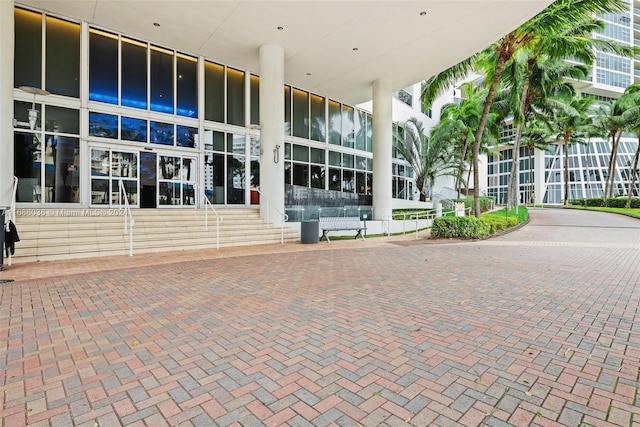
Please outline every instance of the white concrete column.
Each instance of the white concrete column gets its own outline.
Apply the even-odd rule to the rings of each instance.
[[[265,198],[268,198],[276,209],[284,214],[284,49],[276,45],[262,45],[259,52],[260,62],[260,106],[260,145],[261,149],[260,160],[260,189],[261,193],[260,212],[263,219],[269,220],[275,225],[280,225],[282,221],[279,213],[270,207]]]
[[[392,214],[392,94],[391,81],[384,79],[373,81],[373,195],[374,219],[381,220]]]
[[[14,170],[14,148],[13,123],[14,111],[13,107],[14,65],[14,0],[3,1],[0,3],[0,209],[6,209],[11,205]]]

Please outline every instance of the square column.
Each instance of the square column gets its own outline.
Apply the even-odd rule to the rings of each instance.
[[[284,49],[276,45],[262,45],[259,50],[260,62],[260,83],[259,87],[260,131],[260,213],[262,218],[269,221],[275,225],[281,225],[282,221],[280,213],[284,213],[284,69]]]
[[[9,208],[11,204],[14,170],[14,151],[13,122],[14,114],[13,103],[14,97],[13,93],[14,79],[14,0],[1,0],[0,5],[0,210]]]
[[[388,218],[392,213],[392,146],[393,142],[392,125],[392,94],[391,81],[384,79],[373,82],[373,197],[373,215],[375,220],[382,220]]]

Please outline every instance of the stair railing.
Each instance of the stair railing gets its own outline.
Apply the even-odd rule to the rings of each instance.
[[[13,222],[15,225],[16,219],[16,199],[18,183],[18,178],[14,176],[13,179],[12,195],[10,208],[5,214],[5,224],[3,224],[3,228],[2,232],[4,232],[9,221]],[[12,255],[10,250],[7,255],[8,266],[12,266]],[[0,248],[0,250],[4,250],[4,248]]]
[[[267,223],[271,226],[270,215],[271,208],[275,211],[280,215],[281,221],[281,244],[284,243],[284,223],[288,221],[288,214],[285,213],[279,210],[267,196],[261,192],[259,188],[255,187],[254,189],[258,192],[260,196],[261,202],[263,197],[267,204]]]
[[[124,234],[129,233],[129,256],[133,256],[133,237],[134,219],[131,212],[128,195],[124,186],[122,178],[118,181],[119,183],[119,196],[120,208],[124,210]],[[124,201],[124,209],[122,206],[122,201]]]
[[[220,223],[222,223],[223,219],[217,212],[212,204],[206,195],[204,189],[201,189],[199,193],[203,197],[205,210],[205,230],[209,231],[208,230],[208,209],[211,209],[214,214],[216,218],[216,249],[219,249],[219,235]]]

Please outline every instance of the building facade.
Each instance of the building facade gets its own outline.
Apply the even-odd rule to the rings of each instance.
[[[520,147],[519,158],[519,190],[521,203],[530,203],[533,198],[539,203],[562,204],[564,199],[564,147],[560,145],[553,145],[547,150],[534,149],[532,153],[525,147]],[[569,189],[568,199],[579,199],[603,196],[612,141],[594,138],[583,144],[573,144],[569,146]],[[631,83],[640,83],[640,55],[630,58],[621,57],[605,52],[597,52],[597,57],[585,81],[576,82],[577,89],[583,94],[594,96],[597,102],[607,102],[617,99]],[[630,46],[640,46],[640,1],[629,1],[629,10],[601,15],[605,25],[603,30],[598,32],[594,37],[611,40]],[[488,167],[487,194],[496,197],[497,203],[506,203],[509,174],[511,169],[513,154],[508,144],[514,137],[514,128],[509,124],[503,129],[500,141],[500,154],[488,155]],[[637,136],[625,132],[621,139],[617,156],[613,195],[628,195],[630,191],[635,196],[640,196],[640,187],[629,189],[633,159],[638,145]]]

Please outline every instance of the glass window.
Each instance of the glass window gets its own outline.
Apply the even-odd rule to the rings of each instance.
[[[311,188],[325,189],[325,166],[311,165]]]
[[[114,152],[112,153],[111,172],[111,176],[118,178],[137,178],[138,165],[137,164],[137,153],[119,152]]]
[[[250,106],[251,112],[250,123],[257,125],[260,123],[259,96],[259,77],[251,74],[250,79]]]
[[[224,122],[224,67],[221,65],[209,62],[205,62],[205,119],[218,122]]]
[[[18,101],[14,101],[14,117],[19,121],[26,123],[28,122],[29,115],[29,111],[34,105],[30,103]],[[41,130],[41,116],[42,118],[41,109],[41,104],[35,104],[35,110],[38,112],[37,118],[34,130]]]
[[[354,146],[354,108],[344,105],[342,107],[342,138],[343,146],[351,148],[355,147]]]
[[[292,157],[291,152],[291,144],[289,143],[285,143],[285,145],[284,156],[285,160],[291,160]]]
[[[123,116],[121,119],[121,139],[124,140],[140,142],[147,142],[147,121],[142,119],[132,118]]]
[[[293,88],[293,136],[309,139],[309,96],[308,92]]]
[[[341,170],[339,169],[330,168],[329,171],[329,190],[337,191],[341,191]]]
[[[150,124],[150,142],[152,143],[166,145],[174,145],[174,128],[173,124],[151,121]]]
[[[341,153],[337,152],[330,151],[329,154],[329,165],[334,166],[342,166],[341,157]]]
[[[285,115],[285,127],[284,131],[285,135],[291,135],[292,126],[291,117],[291,86],[284,86],[284,93]]]
[[[362,111],[355,110],[355,143],[356,149],[364,151],[366,150],[366,113]]]
[[[79,98],[80,47],[80,25],[59,19],[47,16],[46,19],[46,90],[54,94]]]
[[[193,148],[197,148],[197,138],[198,130],[197,128],[180,125],[176,125],[176,138],[177,146],[184,147]]]
[[[341,145],[342,125],[341,107],[339,103],[334,101],[330,100],[328,104],[329,126],[329,143],[336,145]]]
[[[147,45],[143,43],[130,39],[122,38],[121,49],[121,104],[124,106],[142,109],[147,109]]]
[[[344,166],[346,168],[353,168],[354,166],[353,159],[353,155],[351,154],[343,154],[342,157],[342,166]]]
[[[205,153],[204,171],[205,181],[205,194],[212,204],[224,204],[225,200],[225,191],[224,187],[225,177],[225,156],[222,154]],[[224,140],[224,135],[222,135],[222,139]]]
[[[173,52],[153,46],[151,46],[150,55],[150,76],[151,80],[150,95],[150,110],[155,111],[173,114],[174,110],[173,101],[173,84],[174,80],[173,67]]]
[[[24,132],[15,132],[14,137],[14,173],[18,180],[18,185],[16,197],[16,202],[22,202],[39,203],[43,202],[42,198],[41,183],[41,144],[38,135]]]
[[[227,134],[227,152],[231,153],[240,154],[245,154],[245,135]]]
[[[99,137],[117,139],[118,137],[118,116],[109,114],[102,113],[90,112],[89,115],[89,135]]]
[[[45,109],[45,130],[53,132],[62,133],[79,134],[79,110],[47,105]]]
[[[227,123],[241,126],[245,126],[244,111],[244,79],[245,73],[241,71],[229,68],[227,68]]]
[[[45,179],[44,202],[67,203],[79,203],[79,139],[70,137],[51,135],[46,135],[45,163]]]
[[[304,186],[308,186],[309,180],[309,165],[305,164],[293,163],[293,185]]]
[[[372,116],[371,114],[367,114],[366,119],[366,151],[370,152],[371,154],[373,151],[373,141],[372,137],[373,133]]]
[[[89,34],[89,99],[91,100],[113,104],[118,104],[118,37],[112,34],[92,29]]]
[[[42,88],[42,18],[41,14],[17,8],[15,8],[14,19],[15,48],[14,51],[14,87],[26,86]]]
[[[177,69],[177,114],[181,116],[194,117],[198,117],[198,100],[197,77],[197,59],[192,57],[177,53],[176,55]]]
[[[207,130],[205,133],[205,150],[213,150],[221,152],[225,152],[225,141],[223,132]]]
[[[244,182],[244,156],[232,155],[227,155],[227,204],[244,204],[245,197],[244,190],[245,187]]]
[[[324,164],[325,162],[325,150],[311,147],[311,162],[314,163]]]
[[[325,141],[325,128],[326,124],[325,115],[325,107],[324,102],[325,98],[315,95],[311,95],[310,102],[311,100],[311,139],[318,141]]]
[[[293,160],[300,161],[308,162],[309,160],[309,147],[305,146],[297,145],[293,145]]]
[[[291,175],[292,171],[292,163],[290,162],[285,162],[284,169],[285,184],[291,185],[292,181]]]

